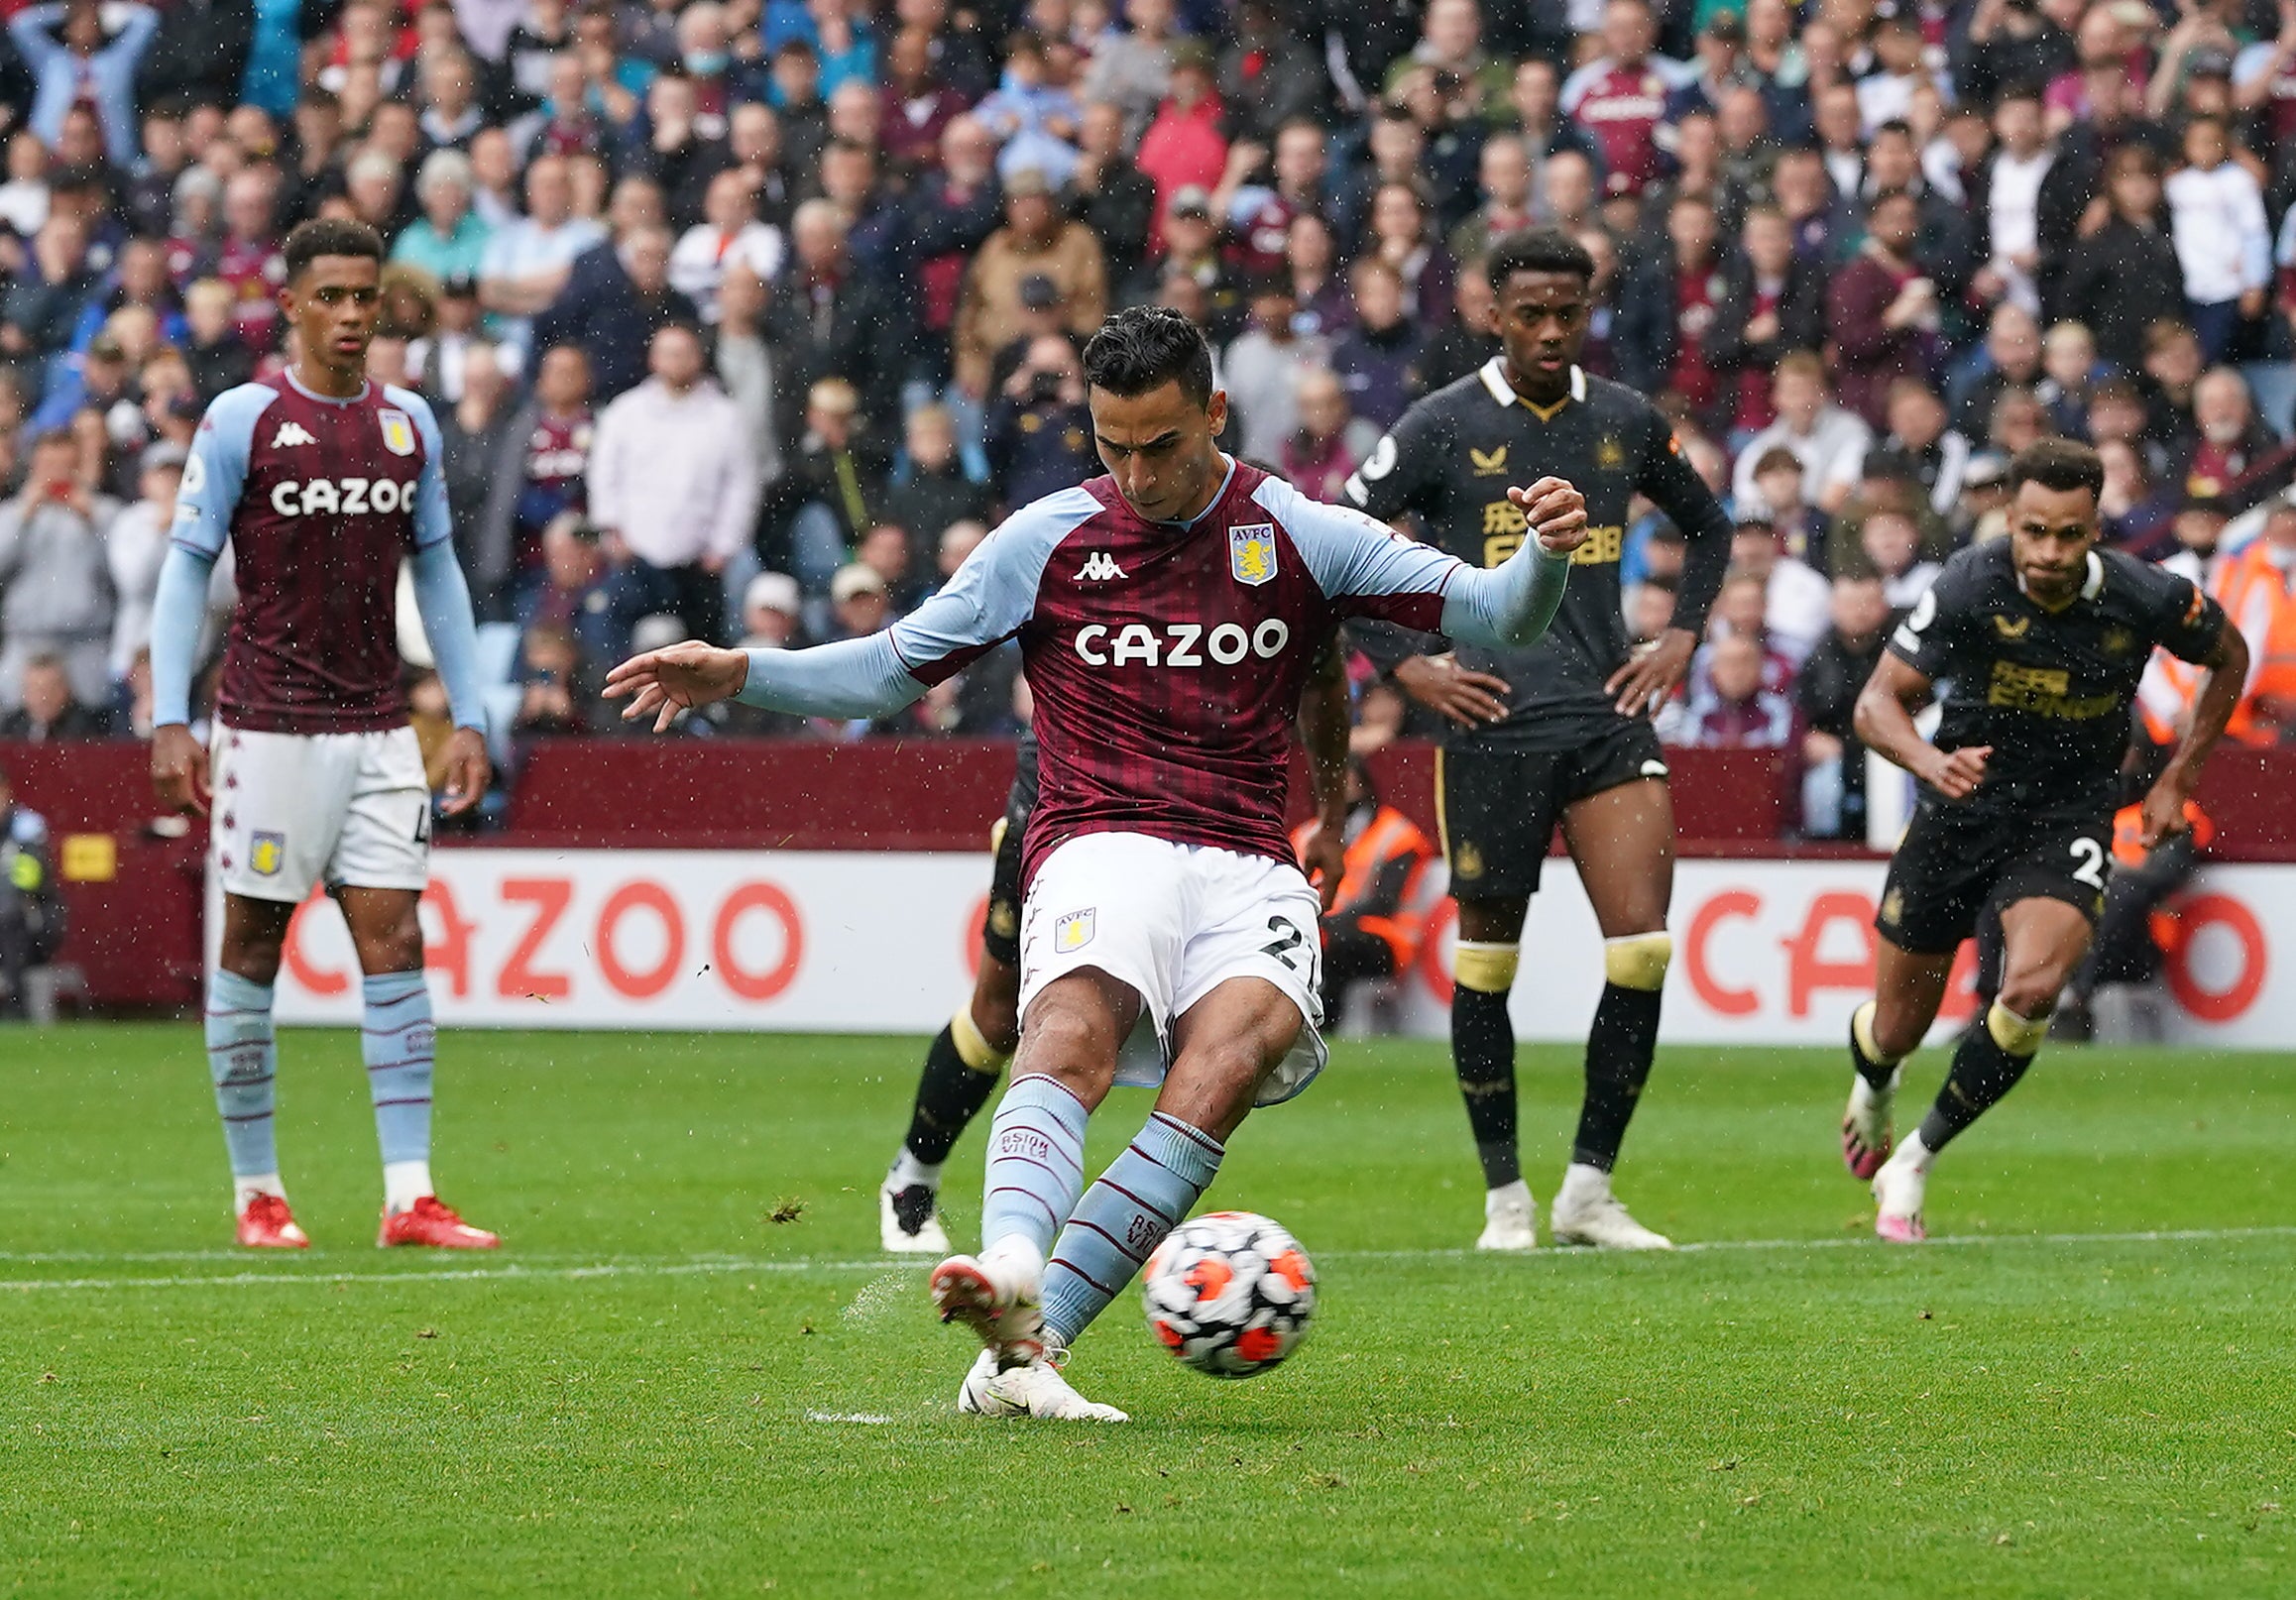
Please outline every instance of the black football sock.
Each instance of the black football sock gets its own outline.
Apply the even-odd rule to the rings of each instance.
[[[1876,1090],[1885,1089],[1900,1064],[1898,1059],[1885,1059],[1872,1032],[1872,1022],[1879,1006],[1870,999],[1854,1011],[1849,1036],[1849,1046],[1854,1068],[1862,1079]]]
[[[1456,983],[1451,1006],[1451,1039],[1455,1069],[1487,1189],[1497,1189],[1520,1181],[1521,1174],[1517,1132],[1518,1099],[1514,1066],[1515,1042],[1506,992],[1488,992]]]
[[[2028,1070],[2047,1028],[2047,1016],[2034,1020],[2014,1016],[1996,1001],[1981,1024],[1968,1029],[1957,1048],[1946,1082],[1918,1129],[1919,1142],[1928,1152],[1936,1153],[2009,1092]]]
[[[1660,1019],[1661,991],[1606,982],[1588,1037],[1585,1058],[1585,1092],[1573,1150],[1572,1162],[1611,1171],[1652,1067]]]
[[[944,1164],[956,1142],[986,1101],[999,1080],[998,1070],[981,1071],[968,1064],[960,1051],[953,1026],[945,1026],[929,1047],[916,1094],[912,1118],[902,1149],[920,1166],[937,1169]]]

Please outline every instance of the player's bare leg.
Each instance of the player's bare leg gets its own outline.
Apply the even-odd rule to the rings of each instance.
[[[936,1212],[942,1167],[960,1137],[985,1103],[1018,1044],[1019,968],[983,950],[972,996],[929,1047],[918,1086],[908,1132],[880,1189],[880,1239],[886,1251],[907,1254],[946,1255],[951,1244]]]
[[[1120,1047],[1137,1022],[1143,1005],[1135,989],[1097,969],[1086,968],[1055,979],[1032,999],[1009,1086],[990,1126],[982,1209],[982,1250],[978,1256],[954,1255],[940,1264],[930,1279],[933,1298],[944,1321],[964,1321],[985,1345],[960,1390],[959,1410],[976,1415],[1100,1421],[1125,1421],[1123,1413],[1083,1400],[1058,1373],[1066,1354],[1047,1337],[1042,1311],[1047,1262],[1056,1237],[1082,1195],[1086,1122],[1113,1084]]]
[[[498,1235],[469,1225],[436,1198],[429,1167],[435,1030],[424,975],[417,890],[348,885],[335,890],[364,975],[362,1045],[382,1155],[386,1194],[378,1244],[487,1250],[500,1245]]]
[[[203,1021],[211,1074],[233,1173],[237,1243],[252,1248],[307,1248],[309,1240],[292,1216],[281,1177],[276,1145],[276,1049],[273,1016],[274,985],[294,904],[225,893],[216,970],[210,974]]]
[[[1968,1031],[1958,1046],[1945,1084],[1919,1127],[1903,1141],[1873,1179],[1879,1235],[1894,1242],[1914,1242],[1926,1236],[1921,1214],[1927,1175],[1938,1151],[2016,1086],[2044,1041],[2057,996],[2090,946],[2092,925],[2078,908],[2054,898],[2032,897],[2013,902],[2002,912],[2005,951],[2002,988],[1981,1025]]]
[[[1453,1064],[1485,1183],[1485,1225],[1475,1244],[1477,1249],[1511,1251],[1534,1249],[1537,1239],[1533,1197],[1521,1174],[1515,1066],[1515,1036],[1507,1005],[1519,965],[1519,942],[1529,903],[1524,896],[1459,897],[1457,936],[1453,954],[1453,997],[1450,1013]]]
[[[1589,899],[1604,940],[1605,985],[1589,1032],[1585,1056],[1585,1091],[1570,1164],[1550,1211],[1555,1242],[1635,1249],[1671,1249],[1667,1238],[1636,1222],[1612,1193],[1610,1175],[1654,1062],[1665,978],[1670,963],[1671,941],[1665,929],[1673,878],[1674,827],[1669,790],[1655,776],[1617,785],[1574,801],[1561,815],[1563,838]]]
[[[1954,957],[1907,952],[1885,937],[1877,940],[1876,995],[1853,1012],[1849,1043],[1854,1075],[1841,1128],[1843,1160],[1854,1177],[1870,1182],[1894,1149],[1894,1106],[1903,1059],[1920,1046],[1943,1000]]]

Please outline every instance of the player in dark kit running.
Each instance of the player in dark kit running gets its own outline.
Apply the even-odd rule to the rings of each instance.
[[[1685,672],[1728,565],[1731,518],[1684,457],[1669,423],[1645,398],[1576,366],[1587,331],[1593,259],[1562,231],[1539,228],[1503,238],[1489,257],[1503,355],[1411,407],[1345,488],[1350,501],[1382,519],[1416,512],[1429,540],[1478,567],[1506,561],[1526,535],[1505,484],[1525,472],[1551,473],[1576,485],[1588,500],[1589,529],[1553,629],[1532,648],[1496,651],[1366,631],[1358,637],[1405,691],[1457,724],[1440,756],[1437,804],[1459,916],[1451,1021],[1454,1063],[1486,1181],[1486,1223],[1477,1248],[1519,1250],[1536,1245],[1533,1200],[1520,1172],[1513,1033],[1508,1006],[1528,905],[1558,822],[1604,937],[1605,984],[1587,1040],[1585,1094],[1569,1167],[1550,1214],[1556,1241],[1631,1248],[1668,1248],[1668,1240],[1635,1222],[1610,1192],[1610,1172],[1652,1064],[1670,942],[1665,926],[1672,881],[1673,823],[1664,756],[1649,720]],[[1630,504],[1638,493],[1655,503],[1689,540],[1672,627],[1655,645],[1635,654],[1625,629],[1619,568]]]
[[[2184,738],[2142,803],[2142,835],[2148,847],[2186,828],[2185,805],[2245,682],[2248,650],[2218,605],[2185,578],[2117,551],[2097,549],[2103,463],[2087,445],[2045,439],[2012,461],[2009,536],[1960,551],[1900,627],[1855,707],[1859,739],[1921,781],[1919,808],[1892,862],[1879,914],[1877,995],[1852,1017],[1853,1089],[1843,1125],[1843,1153],[1854,1175],[1872,1180],[1880,1237],[1902,1243],[1922,1239],[1925,1179],[1938,1150],[2013,1087],[2037,1054],[2059,991],[2086,952],[2104,903],[2120,782],[2137,684],[2155,645],[2208,670]],[[1983,1022],[1963,1036],[1944,1086],[1919,1128],[1892,1153],[1892,1107],[1901,1060],[1919,1045],[1937,1012],[1957,949],[1989,905],[1998,908],[2006,946],[2000,990]],[[1935,742],[1923,742],[1912,717],[1940,681],[1948,683]]]

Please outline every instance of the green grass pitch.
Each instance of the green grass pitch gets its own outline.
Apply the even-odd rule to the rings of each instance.
[[[1301,1235],[1322,1274],[1319,1324],[1288,1367],[1241,1385],[1198,1378],[1153,1346],[1128,1296],[1079,1344],[1073,1376],[1137,1419],[1120,1429],[987,1424],[953,1415],[968,1342],[930,1318],[918,1266],[876,1256],[873,1189],[903,1117],[919,1046],[897,1039],[444,1034],[438,1168],[447,1198],[511,1241],[499,1258],[375,1252],[379,1176],[353,1036],[299,1031],[284,1038],[282,1150],[310,1254],[260,1260],[229,1250],[224,1165],[195,1029],[97,1027],[0,1039],[0,1593],[70,1595],[1286,1595],[2288,1596],[2296,1587],[2296,1058],[2052,1050],[2014,1096],[1939,1163],[1925,1250],[1885,1249],[1834,1151],[1845,1067],[1829,1052],[1665,1051],[1619,1178],[1642,1219],[1698,1248],[1665,1258],[1472,1256],[1480,1192],[1440,1049],[1348,1041],[1312,1093],[1241,1130],[1212,1202],[1270,1212]],[[1524,1052],[1526,1158],[1543,1200],[1560,1172],[1578,1091],[1574,1051]],[[952,1220],[969,1242],[978,1195],[976,1134],[953,1165]],[[1094,1123],[1094,1157],[1108,1157],[1146,1109],[1126,1091]],[[1908,1075],[1925,1095],[1943,1069],[1931,1052]]]

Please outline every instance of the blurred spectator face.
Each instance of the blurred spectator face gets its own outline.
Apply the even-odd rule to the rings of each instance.
[[[994,170],[996,140],[983,123],[969,115],[955,118],[944,131],[941,143],[942,166],[950,181],[961,187],[976,188],[987,182]],[[1121,113],[1117,138],[1121,138]],[[1092,119],[1088,111],[1087,128]]]
[[[1388,178],[1409,180],[1416,172],[1425,147],[1425,135],[1417,122],[1409,117],[1383,116],[1376,117],[1371,126],[1369,144],[1376,171]]]
[[[273,191],[269,178],[258,171],[248,171],[235,175],[227,186],[225,200],[225,220],[233,238],[241,243],[255,243],[272,238],[274,222]]]
[[[1849,640],[1868,640],[1886,626],[1890,615],[1884,584],[1877,578],[1839,578],[1835,580],[1831,604],[1831,618],[1837,633]]]
[[[475,77],[467,59],[457,55],[424,56],[421,76],[423,93],[431,106],[450,121],[461,117],[472,105],[476,92]]]
[[[142,150],[151,167],[157,171],[173,172],[184,160],[183,125],[179,117],[165,108],[148,112],[142,123]],[[306,97],[302,103],[318,108],[325,104]],[[298,107],[298,128],[301,126]]]
[[[2118,387],[2098,393],[2092,400],[2088,414],[2090,436],[2101,444],[2107,440],[2133,441],[2141,435],[2145,420],[2144,408],[2132,393]]]
[[[2050,330],[2044,341],[2043,368],[2047,376],[2063,389],[2076,394],[2085,389],[2097,360],[2094,340],[2087,327],[2074,323],[2061,323]]]
[[[1271,282],[1254,292],[1249,306],[1252,324],[1266,335],[1280,342],[1288,342],[1292,336],[1296,302],[1288,284]]]
[[[1723,147],[1732,152],[1749,152],[1764,138],[1769,126],[1768,106],[1759,90],[1744,84],[1734,84],[1723,91],[1718,109],[1717,132]]]
[[[78,463],[77,447],[66,436],[43,435],[33,449],[27,480],[28,486],[39,486],[40,492],[53,498],[60,498],[73,487]]]
[[[2011,456],[2048,434],[2049,428],[2045,409],[2029,390],[2012,389],[2005,392],[1997,399],[1988,438],[2001,452]]]
[[[1903,75],[1917,70],[1921,61],[1923,43],[1919,29],[1902,17],[1886,21],[1874,37],[1873,50],[1885,69],[1890,73]]]
[[[510,391],[510,379],[503,371],[494,345],[475,341],[467,349],[464,357],[463,380],[465,397],[490,414]]]
[[[1721,152],[1717,125],[1713,116],[1702,111],[1684,113],[1676,125],[1675,162],[1683,174],[1711,174],[1718,169]]]
[[[2223,128],[2212,119],[2202,119],[2188,125],[2182,143],[2185,159],[2192,166],[2207,171],[2223,164],[2227,157],[2227,144]]]
[[[77,168],[93,166],[103,161],[105,150],[100,122],[84,104],[67,113],[60,128],[55,155],[59,166]]]
[[[1290,125],[1278,132],[1274,153],[1274,170],[1279,186],[1288,193],[1307,194],[1317,189],[1322,180],[1326,167],[1325,140],[1320,131],[1310,126]]]
[[[543,155],[536,158],[528,168],[524,187],[528,216],[540,226],[554,228],[566,222],[572,214],[574,188],[565,160],[553,155]]]
[[[1656,639],[1670,627],[1676,599],[1672,591],[1660,584],[1644,583],[1636,586],[1633,594],[1628,621],[1634,639],[1639,643]]]
[[[1407,185],[1395,183],[1381,185],[1375,197],[1372,215],[1373,231],[1381,241],[1401,244],[1421,242],[1424,231],[1424,213],[1417,194]]]
[[[9,142],[7,149],[7,175],[11,182],[35,182],[43,175],[47,165],[47,152],[40,140],[29,132],[19,132]]]
[[[849,440],[854,416],[858,408],[857,398],[851,385],[841,380],[826,380],[814,385],[809,392],[806,418],[808,429],[819,436],[831,449],[842,449]]]
[[[937,474],[947,470],[955,463],[957,450],[954,424],[949,412],[939,405],[926,405],[910,413],[905,424],[905,446],[909,458],[920,471]]]
[[[1439,60],[1455,64],[1466,63],[1476,55],[1479,42],[1479,19],[1474,0],[1435,0],[1428,8],[1424,28],[1424,35],[1430,53]]]
[[[1486,272],[1478,265],[1459,271],[1454,286],[1454,311],[1461,325],[1474,333],[1496,334],[1496,297]]]
[[[655,332],[649,351],[649,371],[672,393],[683,394],[692,388],[701,375],[703,363],[700,339],[692,330],[681,325],[672,325]]]
[[[2180,395],[2192,390],[2202,372],[2203,354],[2196,337],[2188,329],[2180,328],[2154,345],[2149,341],[2143,365],[2146,375],[2172,393]]]
[[[2204,554],[2213,553],[2218,546],[2227,520],[2222,512],[2212,507],[2189,506],[2178,511],[2172,529],[2180,546]]]
[[[1901,260],[1909,256],[1917,239],[1918,215],[1916,202],[1909,193],[1900,191],[1885,197],[1874,206],[1869,222],[1869,233],[1883,249]]]
[[[358,217],[374,225],[387,228],[397,206],[400,187],[399,167],[387,158],[372,163],[363,158],[354,161],[347,177],[348,197]]]
[[[54,723],[68,709],[71,699],[69,681],[61,665],[52,657],[40,657],[29,663],[24,672],[22,686],[22,703],[34,722],[45,724]]]
[[[840,628],[848,636],[861,637],[880,632],[891,622],[891,608],[885,592],[880,588],[860,590],[832,604]]]
[[[768,168],[778,163],[780,147],[778,121],[770,108],[758,102],[745,102],[735,108],[730,119],[729,146],[735,160],[745,166]]]
[[[792,223],[792,240],[797,261],[807,269],[818,274],[833,274],[842,266],[846,239],[846,224],[842,212],[828,202],[810,202],[798,208]]]
[[[402,101],[386,101],[376,107],[372,117],[369,144],[373,148],[379,149],[403,165],[409,165],[420,144],[420,132],[414,107]]]
[[[544,529],[542,551],[550,583],[561,592],[578,592],[588,587],[598,576],[603,566],[596,539],[582,537],[578,531],[582,526],[579,517],[570,514],[556,518]]]
[[[130,303],[158,303],[166,293],[169,282],[165,250],[156,240],[132,239],[122,248],[118,262],[121,291]]]
[[[477,186],[487,193],[507,198],[517,190],[517,159],[508,132],[501,127],[491,126],[482,130],[472,141],[469,154]]]
[[[2020,94],[2005,95],[1996,107],[1993,122],[1995,135],[2009,152],[2020,158],[2027,158],[2040,148],[2044,133],[2040,103],[2036,99]]]
[[[1020,191],[1007,195],[1004,211],[1007,226],[1026,240],[1037,241],[1050,239],[1059,217],[1052,198],[1039,181],[1033,185],[1023,184]]]
[[[1529,202],[1531,167],[1523,141],[1512,136],[1498,135],[1485,144],[1479,164],[1481,185],[1488,202],[1507,210],[1520,210]]]
[[[880,140],[882,103],[876,90],[861,80],[855,79],[844,83],[829,97],[830,127],[833,136],[874,151]]]
[[[1170,0],[1130,0],[1124,10],[1134,33],[1151,40],[1161,40],[1173,27],[1174,8]]]
[[[1165,230],[1169,254],[1175,261],[1199,261],[1212,254],[1217,241],[1217,228],[1209,217],[1194,210],[1175,210],[1167,214]]]
[[[469,210],[471,196],[469,186],[456,177],[435,175],[421,189],[420,200],[425,216],[433,229],[442,236],[454,233]]]
[[[1765,523],[1741,523],[1734,530],[1731,549],[1731,566],[1766,582],[1776,566],[1779,552],[1777,535],[1772,527]]]
[[[1617,264],[1616,247],[1609,233],[1601,228],[1589,227],[1579,231],[1574,237],[1595,263],[1595,273],[1590,286],[1593,298],[1598,301],[1604,297],[1616,274]]]
[[[1892,434],[1913,449],[1925,449],[1942,435],[1948,416],[1940,400],[1924,387],[1912,383],[1892,390],[1889,401],[1888,419]]]
[[[536,396],[546,410],[564,415],[578,409],[587,401],[590,386],[589,362],[579,347],[561,345],[552,347],[542,357],[536,381]]]
[[[910,559],[909,539],[905,528],[880,523],[865,534],[857,548],[857,560],[878,574],[888,586],[898,583],[906,577]]]
[[[1320,279],[1331,270],[1335,253],[1329,227],[1320,215],[1304,213],[1293,218],[1287,232],[1286,259],[1295,272]]]
[[[1546,217],[1558,225],[1571,227],[1587,218],[1595,196],[1595,180],[1592,166],[1582,155],[1574,151],[1556,152],[1545,162],[1540,174],[1540,189]]]
[[[2039,373],[2040,339],[2037,323],[2030,314],[2015,304],[2006,302],[1996,309],[1987,336],[1987,350],[1998,370],[2015,379],[2029,378]]]
[[[658,135],[666,129],[690,133],[698,104],[693,82],[681,76],[664,74],[656,77],[648,87],[646,104],[648,117]]]
[[[980,523],[974,521],[961,521],[950,525],[942,534],[938,544],[937,568],[944,578],[953,577],[965,561],[985,538],[988,530]]]
[[[1869,143],[1867,153],[1867,176],[1877,191],[1909,187],[1918,175],[1917,158],[1913,141],[1905,131],[1894,127],[1876,131]]]
[[[719,305],[721,328],[731,332],[753,331],[767,304],[767,291],[763,281],[746,265],[738,265],[727,273],[720,286]]]
[[[1886,578],[1899,577],[1915,563],[1918,546],[1917,531],[1911,518],[1895,512],[1885,512],[1868,517],[1861,532],[1861,546],[1868,558]]]
[[[2262,537],[2275,547],[2283,550],[2296,549],[2296,507],[2283,500],[2274,503],[2268,514],[2262,532]]]
[[[1554,66],[1542,57],[1532,57],[1518,65],[1511,82],[1510,102],[1524,128],[1533,130],[1544,129],[1554,121],[1558,102],[1559,83]]]
[[[893,38],[887,56],[887,66],[890,85],[905,98],[920,98],[932,91],[932,35],[918,28],[902,28]]]
[[[2124,220],[2150,222],[2157,216],[2162,198],[2162,185],[2151,161],[2143,156],[2124,153],[2115,156],[2110,184],[2110,197],[2115,212]]]
[[[1823,380],[1797,367],[1779,370],[1774,381],[1774,403],[1780,414],[1797,431],[1806,433],[1813,427],[1826,399]]]
[[[564,52],[553,57],[546,79],[550,110],[558,121],[570,122],[585,110],[586,84],[582,62],[574,53]]]
[[[1600,32],[1604,56],[1614,63],[1631,67],[1641,62],[1648,54],[1656,37],[1650,10],[1643,0],[1612,0],[1603,13]]]
[[[1366,329],[1377,332],[1393,328],[1404,320],[1404,291],[1400,277],[1380,263],[1368,262],[1360,264],[1350,278],[1358,319]]]
[[[2142,468],[2135,451],[2126,440],[2113,439],[2099,442],[2097,448],[2105,470],[2105,487],[2099,503],[2111,515],[2124,514],[2143,498],[2147,488]]]
[[[632,176],[622,179],[614,189],[609,208],[609,227],[617,239],[625,239],[640,229],[658,229],[664,227],[666,214],[660,187],[650,179]]]
[[[1720,625],[1719,636],[1734,636],[1759,641],[1763,635],[1766,605],[1766,589],[1763,581],[1744,574],[1735,574],[1726,582],[1714,605],[1714,618]]]
[[[1193,275],[1183,270],[1166,271],[1159,280],[1156,304],[1175,310],[1201,324],[1205,318],[1207,300],[1204,287]]]
[[[1756,637],[1735,633],[1714,642],[1710,659],[1709,674],[1715,695],[1726,703],[1742,705],[1753,700],[1760,691],[1764,664],[1762,648]]]
[[[667,286],[667,272],[671,243],[665,230],[650,226],[636,229],[630,235],[626,250],[626,262],[631,279],[641,292],[648,295],[659,294]]]
[[[2206,374],[2199,382],[2194,394],[2196,421],[2204,437],[2214,444],[2228,446],[2238,443],[2247,430],[2252,412],[2246,385],[2237,371],[2219,367]]]
[[[1776,212],[1764,210],[1750,213],[1743,227],[1743,247],[1759,278],[1774,282],[1781,280],[1790,268],[1792,256],[1792,235],[1783,218]]]
[[[724,234],[736,234],[754,219],[754,199],[747,175],[737,167],[721,172],[711,180],[705,193],[704,212],[709,224]]]
[[[1350,411],[1344,388],[1338,377],[1327,369],[1314,368],[1303,374],[1297,389],[1297,407],[1302,429],[1310,439],[1320,442],[1332,438],[1343,430],[1350,419]]]
[[[1666,229],[1678,262],[1693,266],[1706,262],[1713,252],[1717,234],[1713,209],[1702,197],[1685,196],[1674,201],[1667,212]]]
[[[810,105],[818,100],[819,68],[817,58],[809,49],[785,46],[774,54],[770,69],[772,80],[783,102],[790,105]]]
[[[1858,148],[1861,143],[1862,124],[1856,89],[1848,83],[1836,83],[1820,92],[1816,100],[1814,120],[1819,137],[1831,148],[1845,150]]]
[[[1085,154],[1096,163],[1105,163],[1122,155],[1125,144],[1125,121],[1122,109],[1110,101],[1094,101],[1085,106],[1081,129],[1081,145]]]
[[[1776,164],[1773,184],[1778,206],[1787,217],[1796,220],[1810,216],[1824,209],[1828,202],[1828,188],[1821,158],[1809,150],[1797,148],[1782,153]]]
[[[233,298],[232,290],[218,280],[204,279],[193,284],[185,294],[185,318],[195,341],[204,347],[219,342],[230,333]]]

